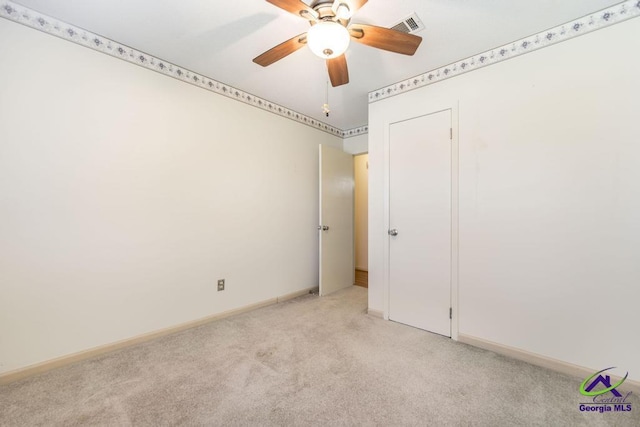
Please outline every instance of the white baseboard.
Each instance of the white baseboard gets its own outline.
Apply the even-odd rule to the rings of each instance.
[[[278,303],[287,301],[313,292],[315,292],[317,295],[319,287],[317,286],[298,291],[281,296],[276,299]]]
[[[564,374],[578,378],[582,380],[592,375],[596,372],[605,367],[592,368],[588,368],[576,365],[523,350],[467,335],[459,334],[458,341],[469,345],[487,350],[509,357]],[[625,390],[632,391],[636,394],[640,394],[640,382],[627,379],[621,387]],[[622,378],[612,376],[617,382]]]
[[[382,319],[384,319],[384,315],[383,311],[369,308],[366,313],[372,316],[375,317]]]
[[[235,309],[216,314],[200,319],[151,332],[130,338],[96,347],[32,365],[16,370],[0,374],[0,385],[3,385],[55,369],[121,349],[203,325],[218,320],[282,302],[307,294],[318,287],[312,287],[278,297],[269,299]]]

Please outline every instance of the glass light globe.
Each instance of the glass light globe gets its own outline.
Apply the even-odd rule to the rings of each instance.
[[[341,24],[331,21],[323,21],[312,26],[307,33],[307,44],[313,53],[324,59],[331,59],[342,55],[348,48],[350,40],[350,35],[347,29]]]

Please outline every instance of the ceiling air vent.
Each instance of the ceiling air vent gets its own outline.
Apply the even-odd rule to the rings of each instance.
[[[405,33],[415,33],[425,29],[425,27],[421,20],[420,20],[415,12],[402,21],[391,27],[391,29]]]

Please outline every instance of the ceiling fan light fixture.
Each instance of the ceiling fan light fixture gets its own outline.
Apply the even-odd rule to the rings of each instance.
[[[350,35],[347,29],[339,23],[332,21],[322,21],[312,26],[307,33],[307,44],[313,53],[323,59],[330,59],[335,58],[343,54],[348,48],[350,40]]]

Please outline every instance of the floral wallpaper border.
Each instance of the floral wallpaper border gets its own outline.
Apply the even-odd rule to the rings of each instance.
[[[628,0],[608,8],[542,32],[496,48],[410,78],[379,89],[369,93],[369,103],[371,103],[425,86],[474,70],[493,64],[561,42],[566,40],[640,16],[640,0]]]
[[[272,102],[179,66],[104,37],[55,19],[8,0],[0,1],[0,16],[10,20],[112,56],[188,83],[278,115],[318,129],[328,133],[342,138],[360,135],[368,133],[368,125],[348,130],[343,130]]]
[[[346,130],[341,129],[236,88],[101,36],[55,19],[8,0],[0,1],[0,17],[5,18],[146,68],[261,109],[318,129],[341,138],[347,138],[368,134],[368,125]],[[376,90],[369,93],[368,99],[370,103],[438,82],[448,78],[493,64],[530,52],[636,17],[640,16],[640,0],[628,0],[611,7],[542,32],[427,72]]]

